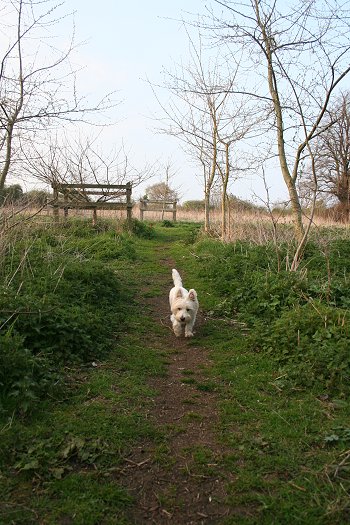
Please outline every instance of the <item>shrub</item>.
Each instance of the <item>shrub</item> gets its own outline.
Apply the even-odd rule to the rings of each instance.
[[[219,299],[213,309],[214,315],[237,316],[251,327],[249,342],[252,347],[269,353],[294,383],[308,387],[312,385],[339,395],[348,395],[350,391],[349,322],[347,310],[350,304],[349,288],[346,283],[346,275],[350,267],[350,244],[347,240],[330,242],[326,251],[315,244],[310,243],[305,254],[302,272],[277,271],[276,253],[273,246],[252,246],[247,243],[238,243],[227,245],[218,242],[205,240],[197,244],[197,251],[202,273],[212,293]],[[281,246],[280,252],[286,259],[288,252],[288,246]]]
[[[54,385],[64,365],[100,358],[109,351],[119,332],[124,328],[130,302],[130,287],[123,286],[115,270],[108,262],[116,258],[135,259],[136,253],[132,239],[126,235],[117,236],[114,229],[99,233],[94,232],[88,238],[82,224],[72,223],[72,231],[65,225],[62,229],[52,230],[32,228],[11,241],[4,256],[2,271],[3,283],[0,287],[0,321],[1,367],[0,378],[2,393],[2,407],[29,408]],[[91,231],[91,226],[86,224],[87,231]]]
[[[349,394],[350,366],[349,339],[349,313],[343,310],[337,309],[318,303],[311,302],[284,312],[267,327],[262,325],[256,327],[251,339],[253,345],[269,353],[281,365],[295,384],[309,387],[315,385],[320,388],[339,395]]]
[[[146,222],[140,221],[136,219],[131,219],[131,221],[124,221],[122,227],[123,231],[131,233],[138,237],[143,238],[150,239],[154,237],[154,231],[151,225],[147,224]]]
[[[129,260],[136,260],[136,252],[134,243],[132,239],[124,234],[111,236],[108,234],[102,234],[93,240],[90,238],[84,239],[76,239],[67,242],[66,247],[70,250],[72,254],[80,258],[79,255],[83,255],[83,259],[98,259],[102,261],[106,261],[118,259]]]
[[[161,226],[167,228],[172,228],[174,227],[174,223],[171,221],[166,219],[162,221]]]
[[[58,383],[59,377],[59,372],[53,368],[48,359],[41,355],[34,356],[30,350],[24,346],[24,338],[18,334],[14,333],[12,329],[9,329],[5,332],[0,333],[0,345],[1,349],[0,356],[0,410],[8,409],[12,410],[16,408],[24,412],[31,408],[38,398],[43,394],[47,394],[53,384]]]
[[[299,302],[301,295],[301,290],[306,286],[299,274],[287,272],[276,272],[277,265],[274,249],[268,245],[262,246],[251,246],[247,243],[238,243],[226,245],[213,241],[204,241],[199,244],[197,252],[202,262],[202,271],[207,277],[221,299],[220,304],[225,299],[225,308],[227,313],[228,305],[231,305],[231,314],[238,313],[244,321],[254,324],[257,317],[269,320],[285,307],[291,306]]]
[[[190,200],[185,202],[184,202],[181,207],[183,210],[188,211],[204,211],[205,207],[205,201],[203,200]],[[214,206],[211,206],[211,210],[213,207]]]

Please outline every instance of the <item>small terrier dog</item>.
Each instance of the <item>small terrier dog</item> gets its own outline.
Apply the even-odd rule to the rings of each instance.
[[[196,290],[192,289],[188,291],[182,286],[182,280],[177,270],[173,268],[172,275],[174,286],[170,291],[169,296],[170,307],[172,314],[170,318],[173,326],[173,331],[177,337],[181,336],[184,327],[185,337],[193,337],[193,328],[199,306]]]

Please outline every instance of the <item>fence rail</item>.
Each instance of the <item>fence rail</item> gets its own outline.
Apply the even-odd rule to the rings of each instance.
[[[128,220],[132,219],[132,209],[133,205],[131,199],[132,189],[132,185],[130,182],[124,185],[94,184],[86,184],[80,183],[74,184],[52,183],[53,193],[53,200],[51,205],[53,209],[53,214],[56,221],[59,221],[59,210],[64,209],[64,217],[67,218],[69,209],[79,209],[92,210],[93,214],[93,224],[96,224],[97,218],[97,210],[126,210]],[[100,196],[100,199],[93,201],[89,200],[91,195]],[[125,202],[119,201],[113,203],[112,199],[120,199],[125,197]]]
[[[139,207],[140,213],[140,220],[144,220],[144,213],[150,211],[162,212],[162,219],[165,213],[171,213],[173,217],[173,221],[176,222],[177,208],[177,201],[166,201],[156,200],[140,199],[140,203]]]

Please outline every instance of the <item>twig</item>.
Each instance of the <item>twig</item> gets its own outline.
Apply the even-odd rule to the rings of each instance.
[[[46,203],[43,205],[33,214],[23,218],[20,220],[9,226],[8,226],[2,230],[2,233],[7,232],[11,229],[14,228],[20,224],[21,224],[32,219],[39,214],[45,208],[49,205],[53,203],[54,202],[53,200]],[[13,217],[24,211],[29,207],[27,206],[22,209],[16,212],[11,216]],[[0,223],[1,225],[1,223],[5,224],[5,220],[1,218]],[[10,220],[8,219],[10,218],[6,217],[6,221]]]
[[[295,488],[301,491],[306,492],[306,489],[303,487],[299,486],[294,483],[290,481],[289,484]]]
[[[9,420],[4,427],[0,430],[0,434],[1,434],[6,431],[12,427],[13,420],[14,418],[15,412],[13,412],[11,418],[10,416]]]
[[[125,461],[131,464],[136,467],[138,467],[142,466],[147,463],[151,460],[151,458],[147,458],[147,459],[139,463],[133,461],[133,460],[126,458],[124,458]]]
[[[334,477],[335,479],[338,475],[339,470],[347,461],[350,457],[350,449],[342,454],[343,456],[345,453],[345,457],[342,460],[337,466],[334,473]]]

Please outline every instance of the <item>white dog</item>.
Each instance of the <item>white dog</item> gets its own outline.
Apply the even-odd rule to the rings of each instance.
[[[197,294],[195,290],[191,288],[188,292],[182,285],[182,280],[177,270],[173,268],[172,275],[174,286],[170,291],[169,296],[170,307],[172,314],[170,318],[172,323],[174,332],[177,337],[181,336],[184,326],[185,337],[193,337],[193,328],[199,306],[197,298]]]

